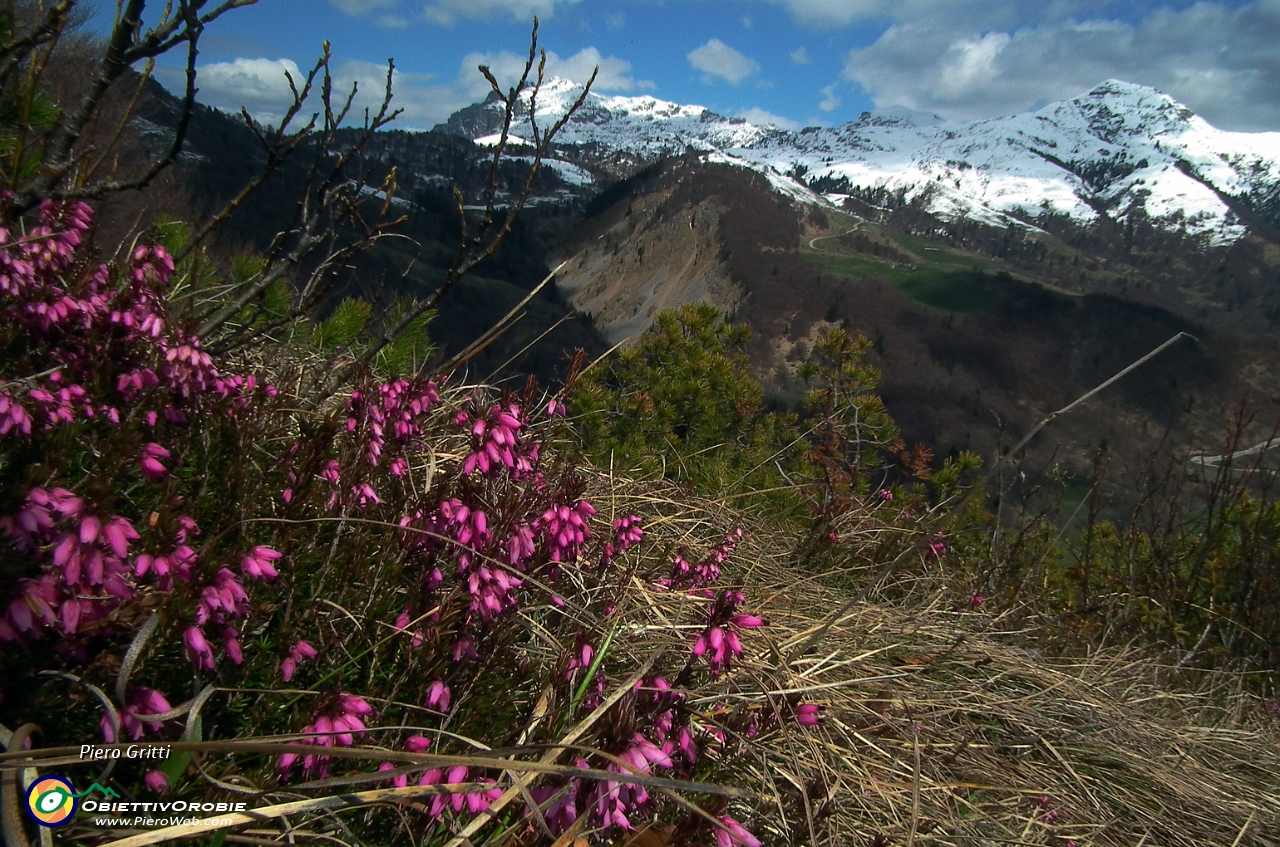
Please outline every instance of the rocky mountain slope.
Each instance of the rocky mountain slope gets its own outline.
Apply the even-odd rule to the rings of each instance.
[[[796,370],[825,326],[840,322],[874,342],[868,360],[884,372],[881,395],[908,437],[943,454],[967,448],[989,457],[1049,412],[1059,408],[1180,331],[1197,337],[1168,351],[1034,443],[1034,461],[1060,464],[1082,475],[1100,446],[1131,459],[1162,442],[1182,444],[1194,436],[1215,439],[1230,409],[1243,398],[1271,419],[1280,408],[1275,377],[1280,371],[1271,329],[1249,323],[1262,309],[1192,308],[1189,285],[1209,267],[1232,267],[1218,279],[1218,296],[1229,300],[1258,278],[1275,281],[1280,261],[1253,235],[1229,245],[1192,250],[1201,240],[1149,228],[1135,232],[1127,250],[1071,241],[1090,230],[1065,221],[1062,237],[1038,230],[1013,231],[969,222],[962,242],[937,232],[948,225],[915,205],[882,219],[793,203],[759,172],[690,154],[664,160],[609,188],[589,208],[580,237],[559,256],[569,261],[557,284],[610,343],[625,343],[645,328],[659,309],[695,301],[709,301],[755,330],[750,350],[753,368],[776,404],[797,407],[806,389]],[[912,220],[928,237],[910,233]]]

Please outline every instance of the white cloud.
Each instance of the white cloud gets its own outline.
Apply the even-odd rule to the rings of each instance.
[[[530,22],[535,15],[543,19],[552,18],[557,5],[573,5],[581,0],[428,0],[422,7],[423,15],[431,22],[448,26],[460,19],[489,20],[495,18],[505,18],[518,22]]]
[[[348,15],[355,16],[370,14],[377,11],[395,9],[399,4],[399,0],[330,0],[330,4]]]
[[[305,75],[294,61],[286,59],[275,60],[239,58],[231,62],[222,62],[201,66],[198,71],[199,100],[209,105],[229,111],[238,112],[242,106],[262,122],[278,122],[293,99],[286,74],[292,77],[296,86],[301,89]]]
[[[1201,1],[1180,10],[1161,6],[1134,23],[1106,17],[1105,0],[1081,0],[1035,5],[1034,14],[1017,21],[1006,7],[1010,23],[991,26],[1001,4],[989,3],[987,12],[956,2],[957,16],[913,15],[915,0],[901,0],[893,14],[896,20],[873,45],[849,51],[843,77],[860,84],[879,106],[899,105],[938,113],[953,119],[972,119],[1010,114],[1038,103],[1076,96],[1109,77],[1160,88],[1223,129],[1280,130],[1280,6],[1280,0],[1261,0],[1243,5]]]
[[[463,58],[455,80],[440,85],[429,75],[394,72],[392,107],[404,110],[393,126],[405,129],[430,129],[461,108],[484,99],[492,89],[476,67],[487,64],[503,86],[514,85],[523,69],[526,57],[505,51],[492,54],[472,53]],[[288,72],[300,88],[306,72],[289,59],[242,58],[200,66],[198,80],[199,98],[202,103],[236,113],[243,105],[259,122],[278,123],[293,99],[284,73]],[[602,56],[597,48],[588,47],[565,59],[552,52],[547,52],[547,74],[585,83],[596,64],[601,67],[593,91],[624,91],[655,87],[652,82],[633,79],[629,62],[614,56]],[[386,65],[347,60],[336,67],[334,74],[335,102],[358,83],[358,94],[351,113],[354,122],[362,121],[365,109],[376,110],[381,101],[386,78]],[[160,68],[156,75],[174,91],[183,85],[183,74],[178,68]],[[315,101],[304,111],[308,116],[319,107]]]
[[[771,125],[782,129],[795,131],[803,127],[800,123],[774,114],[758,107],[754,107],[746,109],[741,109],[736,113],[736,117],[742,118],[757,126],[767,126]]]
[[[1061,16],[1074,13],[1081,9],[1112,5],[1112,0],[994,0],[768,0],[776,5],[786,6],[796,23],[817,29],[839,28],[863,21],[880,19],[895,22],[922,20],[944,21],[950,25],[971,25],[996,26],[1024,19],[1028,14],[1051,16]]]
[[[535,14],[541,18],[551,18],[557,5],[573,5],[581,0],[402,0],[330,0],[331,5],[352,16],[362,16],[384,12],[376,18],[381,25],[398,28],[408,25],[407,16],[397,13],[403,6],[413,10],[432,23],[450,25],[460,19],[487,20],[495,18],[507,18],[520,22],[530,22]]]
[[[746,29],[750,29],[754,26],[754,21],[753,16],[745,15],[740,18],[741,25]]]
[[[622,29],[626,23],[626,14],[619,12],[614,12],[606,15],[604,19],[607,31],[614,32]]]
[[[806,65],[812,62],[805,47],[802,46],[796,50],[790,52],[790,57],[794,65]]]
[[[794,18],[799,22],[806,25],[821,28],[847,25],[855,21],[878,15],[886,4],[879,0],[779,0],[789,8]]]
[[[819,103],[819,109],[825,112],[831,112],[840,105],[841,99],[835,93],[836,84],[833,83],[821,89],[821,93],[824,95],[824,99]]]
[[[712,39],[688,54],[687,58],[692,68],[704,72],[704,82],[710,83],[712,78],[720,78],[735,86],[761,69],[757,62],[725,44],[718,39]]]
[[[551,51],[547,52],[546,76],[563,78],[580,83],[586,83],[596,65],[601,69],[591,90],[602,92],[654,88],[653,82],[635,80],[631,75],[632,63],[614,56],[604,57],[596,47],[588,47],[565,59]],[[524,68],[527,57],[507,51],[496,53],[471,53],[463,58],[459,79],[463,79],[469,74],[480,80],[485,93],[489,90],[488,85],[476,71],[478,65],[487,64],[504,89],[515,84]]]

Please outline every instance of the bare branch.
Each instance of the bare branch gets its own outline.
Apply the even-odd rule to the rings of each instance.
[[[329,43],[324,42],[324,54],[309,74],[301,92],[294,87],[295,103],[286,116],[289,121],[298,111],[320,75],[321,109],[304,130],[285,138],[283,122],[271,140],[258,133],[259,138],[268,148],[269,161],[278,167],[283,158],[271,159],[277,149],[289,154],[306,138],[314,143],[314,155],[306,175],[302,196],[286,229],[278,236],[263,273],[234,298],[202,321],[196,334],[204,339],[218,331],[271,286],[308,261],[312,254],[323,247],[322,257],[309,274],[306,283],[300,287],[290,312],[294,318],[315,303],[332,281],[332,276],[357,254],[367,250],[404,218],[387,220],[396,187],[394,168],[378,190],[385,196],[379,212],[371,224],[360,213],[365,182],[351,179],[347,172],[352,162],[361,155],[371,136],[401,113],[390,110],[394,64],[389,62],[383,99],[377,112],[353,142],[334,153],[337,132],[351,109],[357,91],[354,86],[339,109],[334,109]],[[342,229],[352,224],[360,231],[353,240],[343,244]],[[313,139],[315,122],[321,112],[324,116],[324,132]],[[242,192],[236,203],[265,180],[265,174]]]
[[[489,67],[481,65],[479,69],[503,103],[503,122],[490,164],[490,176],[486,193],[484,215],[474,234],[468,232],[464,202],[461,192],[454,188],[462,229],[459,247],[446,278],[431,297],[409,309],[392,325],[385,329],[381,337],[361,354],[356,363],[362,365],[370,362],[389,344],[423,314],[436,308],[441,300],[463,276],[494,254],[508,234],[532,193],[537,174],[555,136],[581,107],[598,75],[598,66],[572,106],[545,134],[537,129],[534,107],[544,79],[546,57],[544,53],[538,63],[536,81],[529,87],[529,78],[539,55],[537,43],[538,19],[534,18],[529,53],[520,80],[505,95]],[[519,193],[500,227],[492,233],[498,191],[499,165],[509,139],[511,124],[519,106],[521,96],[527,88],[530,95],[529,117],[536,141],[532,165]],[[331,374],[322,394],[328,396],[353,365]]]

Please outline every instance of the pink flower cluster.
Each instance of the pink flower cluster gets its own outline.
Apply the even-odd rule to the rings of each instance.
[[[686,698],[683,693],[673,689],[664,677],[656,676],[646,684],[642,681],[637,687],[637,692],[649,692],[649,696],[639,698],[638,706],[642,712],[653,712],[652,724],[654,733],[664,752],[670,755],[682,754],[689,765],[697,764],[698,748],[693,736],[693,729],[687,712],[677,710],[677,705]]]
[[[821,706],[816,704],[799,704],[796,708],[796,720],[799,725],[806,728],[812,728],[817,726],[821,721]]]
[[[49,431],[85,420],[112,428],[121,423],[120,400],[153,429],[163,420],[179,426],[188,420],[180,406],[200,393],[241,401],[257,389],[253,377],[221,377],[197,339],[170,329],[164,317],[167,305],[161,291],[174,273],[174,261],[162,247],[145,245],[134,248],[121,274],[104,264],[92,265],[82,253],[93,212],[85,204],[43,202],[39,222],[24,238],[0,227],[0,316],[26,336],[16,366],[48,377],[42,385],[30,380],[6,383],[0,391],[0,437],[36,438],[35,421],[43,419]],[[151,576],[160,592],[172,591],[175,579],[189,581],[198,560],[185,535],[198,530],[189,518],[177,517],[178,539],[173,549],[134,553],[141,539],[131,520],[46,482],[27,491],[19,513],[0,517],[0,527],[40,573],[17,581],[0,621],[0,643],[34,639],[59,629],[64,639],[108,630],[107,618],[121,602],[138,596],[138,580]],[[234,576],[219,574],[201,596],[200,617],[214,620],[243,615],[248,603]],[[171,451],[157,441],[148,441],[136,456],[140,477],[158,482],[170,476]],[[211,667],[211,655],[202,632],[187,632],[186,644],[197,666]],[[239,657],[238,640],[224,630],[229,656]],[[89,386],[104,386],[96,397]]]
[[[380,467],[388,435],[402,446],[422,437],[421,421],[440,400],[436,383],[432,381],[416,384],[403,379],[379,385],[371,392],[353,391],[347,403],[347,429],[349,433],[366,439],[365,458],[370,467]],[[397,477],[404,474],[403,458],[398,462],[393,458],[389,465],[390,472]]]
[[[595,821],[602,826],[614,825],[628,830],[633,827],[626,813],[640,810],[648,803],[649,795],[644,786],[628,783],[605,781],[597,784],[594,792],[593,811]],[[652,775],[652,767],[674,768],[669,749],[673,746],[668,740],[661,748],[638,732],[633,735],[630,745],[617,756],[623,764],[610,762],[605,769],[614,773]]]
[[[735,528],[700,561],[690,564],[683,555],[677,555],[674,560],[670,576],[659,581],[662,586],[675,589],[704,588],[717,582],[720,576],[722,566],[736,548],[743,536],[742,528]]]
[[[695,658],[706,657],[712,677],[718,677],[723,670],[728,670],[733,659],[741,655],[743,651],[738,631],[764,626],[766,622],[761,618],[737,611],[745,599],[741,592],[725,590],[720,593],[709,612],[707,627],[696,639],[692,651]]]
[[[283,681],[287,683],[291,681],[301,663],[315,658],[317,654],[316,649],[306,641],[298,641],[291,649],[289,656],[284,659],[281,664],[281,674]]]
[[[471,451],[464,461],[462,471],[464,476],[470,476],[477,468],[482,475],[488,475],[505,466],[517,478],[529,473],[538,461],[539,445],[534,443],[525,448],[521,444],[519,432],[524,426],[519,406],[514,403],[492,405],[486,414],[475,419],[465,412],[458,415],[454,422],[460,426],[469,427],[471,438]]]
[[[171,711],[172,707],[162,693],[152,688],[142,686],[134,689],[125,709],[119,715],[122,730],[131,740],[136,741],[143,737],[144,728],[158,734],[163,728],[163,722],[147,719]],[[105,743],[114,743],[118,740],[115,729],[108,714],[104,714],[100,721],[99,728]]]
[[[243,664],[243,654],[235,621],[248,617],[250,611],[248,594],[237,576],[228,567],[222,567],[214,577],[213,581],[201,591],[196,611],[196,624],[185,631],[184,640],[191,661],[199,671],[214,671],[214,655],[204,629],[208,624],[218,627],[223,638],[224,652],[234,665]],[[282,558],[282,554],[268,547],[259,545],[241,559],[240,569],[246,576],[268,581],[279,576],[273,563]]]
[[[454,813],[461,813],[465,807],[473,815],[483,811],[504,792],[495,784],[493,788],[465,793],[438,794],[434,796],[428,810],[428,815],[435,819],[451,808]],[[447,769],[429,769],[418,778],[418,784],[423,786],[440,785],[460,785],[470,782],[494,784],[493,778],[469,779],[470,769],[464,766],[457,766]],[[410,753],[425,753],[429,748],[432,742],[419,734],[406,739],[405,748]],[[402,788],[408,786],[408,774],[397,774],[391,780],[393,786]],[[395,770],[395,765],[385,761],[378,769],[383,772]]]
[[[32,419],[30,414],[13,396],[8,390],[0,390],[0,438],[15,432],[20,435],[30,435],[32,430]]]
[[[304,728],[303,733],[312,737],[302,739],[298,743],[315,745],[326,748],[353,746],[357,738],[363,735],[366,727],[364,720],[373,714],[373,708],[361,697],[345,693],[340,695],[333,707],[317,717],[311,724]],[[319,753],[302,755],[288,752],[280,757],[278,767],[282,781],[288,776],[301,757],[304,775],[310,778],[327,778],[330,772],[329,767],[330,757]]]
[[[613,524],[613,540],[605,544],[600,566],[607,566],[617,554],[623,552],[640,543],[643,538],[644,533],[642,528],[643,520],[641,516],[633,514],[615,520]]]
[[[188,545],[190,538],[201,533],[195,521],[188,516],[178,516],[175,520],[176,529],[173,549],[166,554],[143,553],[134,558],[134,572],[136,577],[141,578],[151,573],[155,573],[157,588],[166,593],[172,590],[175,577],[186,584],[192,580],[193,568],[198,562],[198,556],[193,548]]]
[[[38,578],[19,579],[17,596],[9,603],[0,622],[0,642],[17,642],[38,637],[59,623],[63,636],[75,636],[107,618],[119,602],[136,595],[127,561],[131,544],[140,537],[129,521],[119,515],[103,518],[90,513],[83,499],[60,487],[50,490],[35,487],[28,492],[24,506],[16,515],[0,517],[0,530],[12,538],[18,550],[28,552],[53,566]]]
[[[533,531],[539,534],[552,561],[556,563],[572,563],[576,561],[581,548],[590,538],[589,520],[596,514],[595,508],[585,500],[580,500],[572,505],[552,505],[533,524]]]
[[[440,794],[433,797],[428,813],[432,817],[438,817],[450,808],[456,813],[461,813],[464,807],[473,815],[484,811],[503,794],[502,788],[495,787],[482,792]],[[425,772],[418,780],[419,785],[461,785],[469,782],[494,783],[492,778],[484,777],[470,778],[470,769],[464,766],[455,766],[446,770],[440,769],[432,769]]]
[[[741,845],[741,847],[762,847],[761,842],[736,820],[728,816],[720,816],[718,819],[725,829],[717,829],[715,833],[716,847],[734,847],[734,845]]]

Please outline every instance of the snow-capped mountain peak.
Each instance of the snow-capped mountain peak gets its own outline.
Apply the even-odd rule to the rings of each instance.
[[[902,108],[878,109],[840,127],[787,131],[717,114],[703,107],[664,101],[654,97],[590,94],[556,139],[602,161],[621,156],[639,163],[694,149],[761,171],[789,195],[819,199],[797,180],[834,195],[872,186],[905,191],[909,198],[924,195],[932,212],[944,217],[967,217],[1002,225],[1053,210],[1086,222],[1104,214],[1120,218],[1138,209],[1162,223],[1225,242],[1241,237],[1246,230],[1242,216],[1280,226],[1280,133],[1238,133],[1219,130],[1167,95],[1147,86],[1111,79],[1076,97],[1007,117],[968,123],[949,122],[933,114]],[[478,140],[491,135],[501,126],[501,104],[494,98],[458,112],[439,129]],[[545,128],[565,114],[581,93],[582,85],[555,78],[544,83],[534,106],[539,125]],[[515,133],[528,138],[528,96]]]

